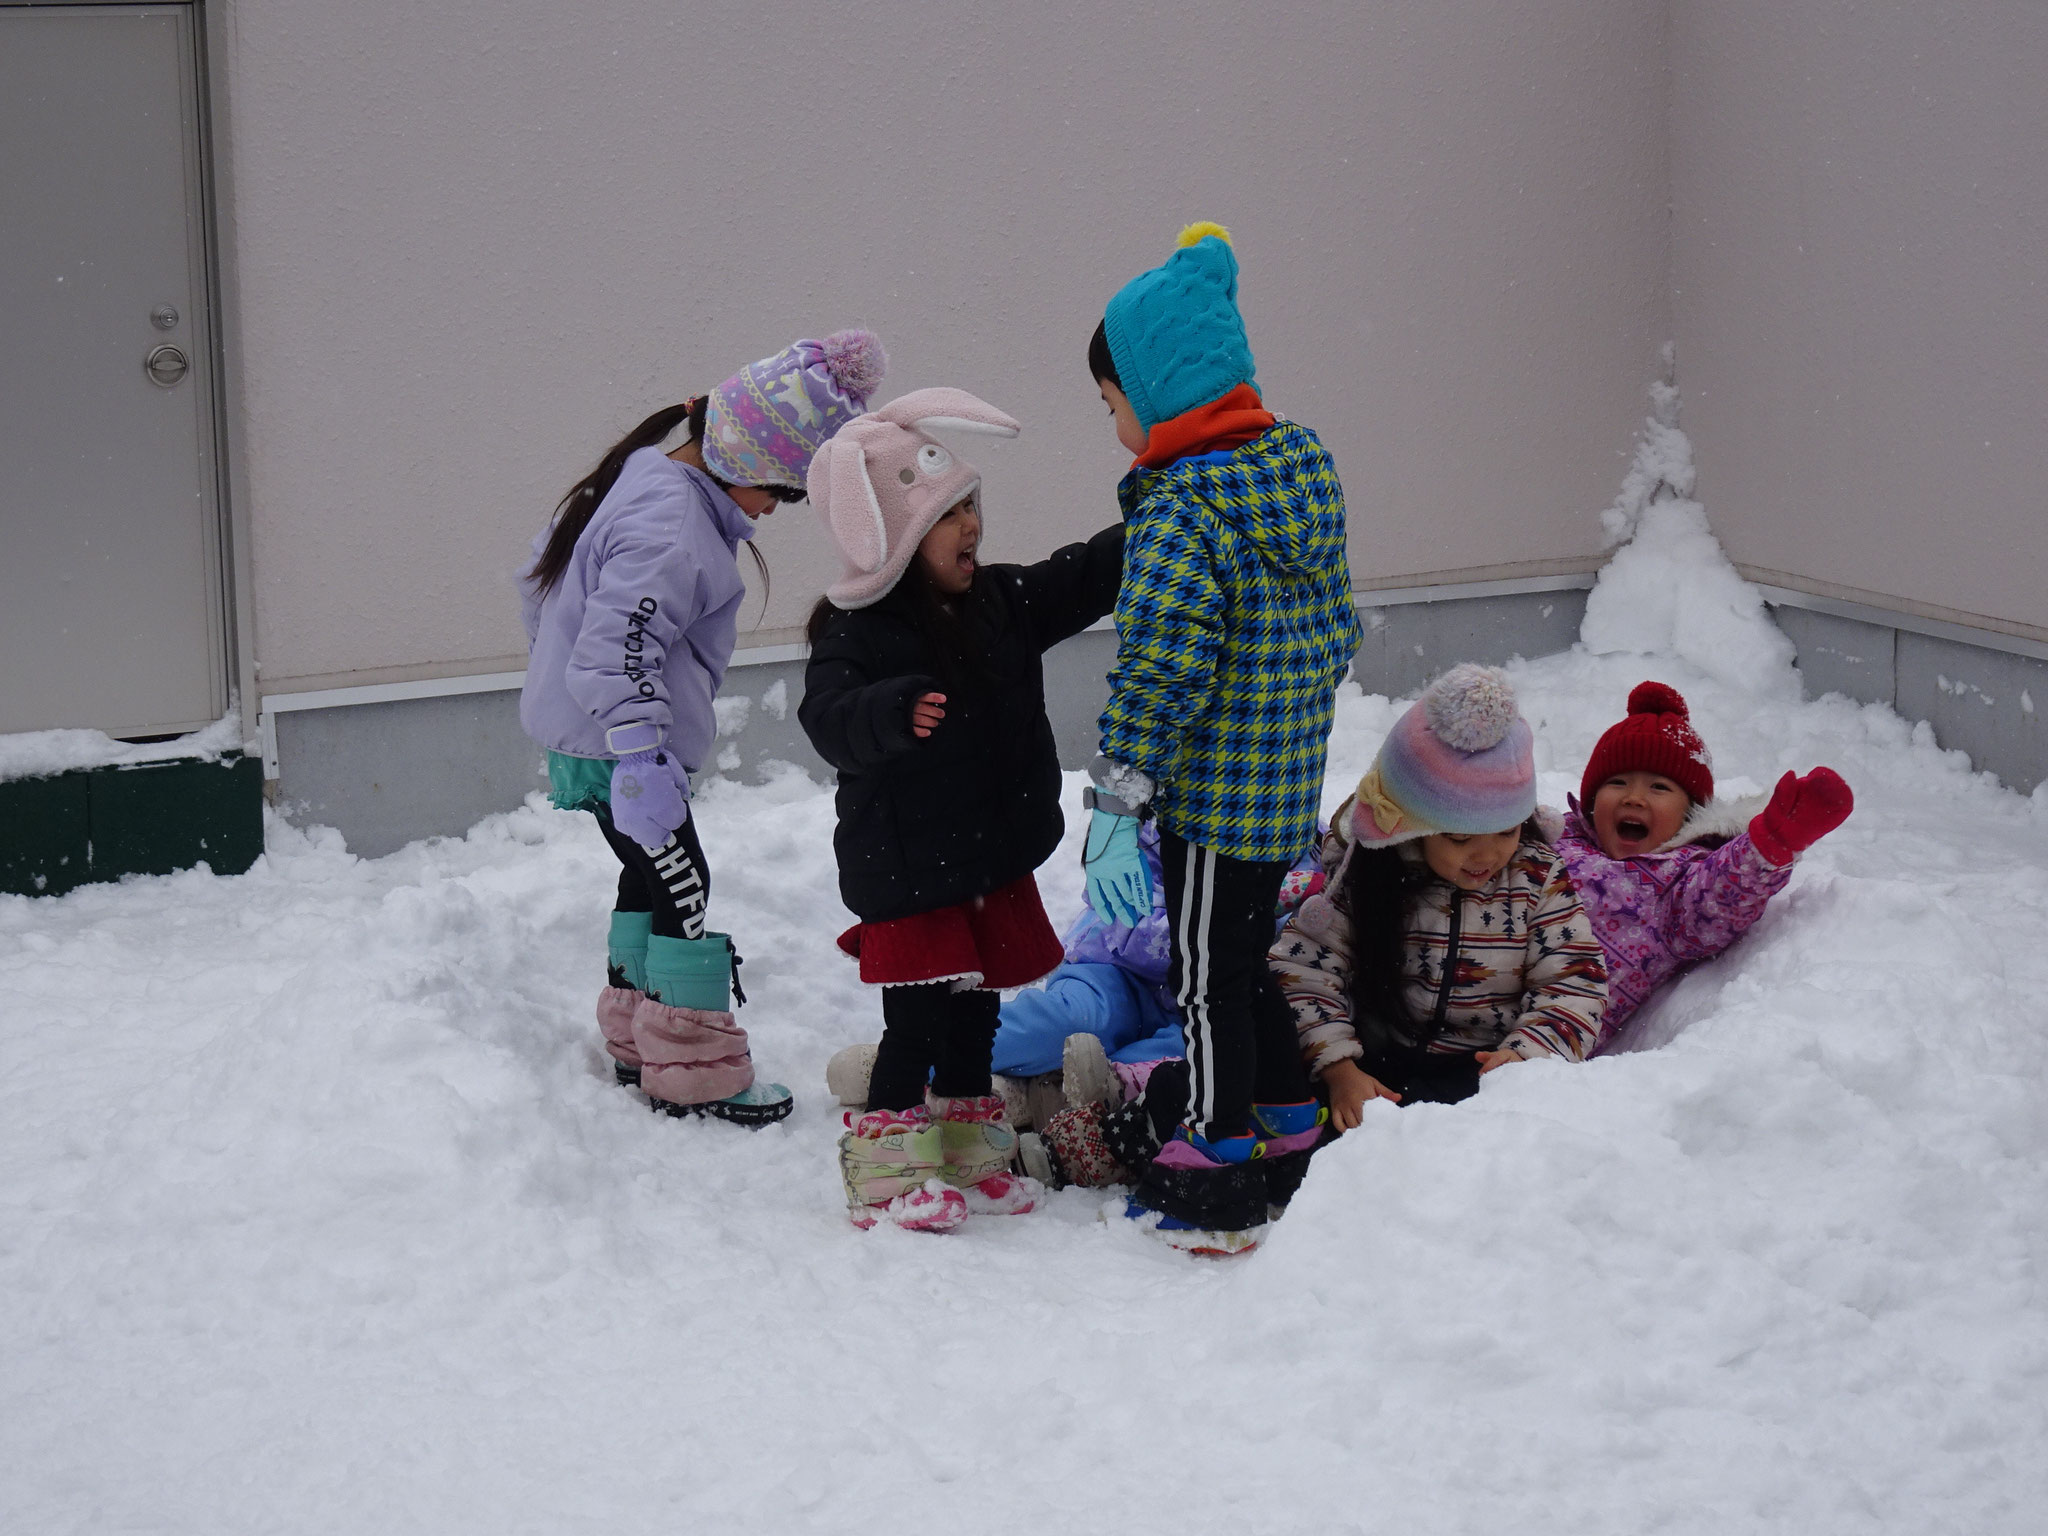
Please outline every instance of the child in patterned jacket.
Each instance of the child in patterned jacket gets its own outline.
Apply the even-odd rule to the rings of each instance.
[[[1084,856],[1089,902],[1109,922],[1135,926],[1151,907],[1137,829],[1146,817],[1158,824],[1171,947],[1168,981],[1183,1022],[1189,1083],[1175,1129],[1132,1197],[1131,1214],[1178,1247],[1228,1246],[1265,1220],[1264,1181],[1254,1166],[1272,1140],[1315,1135],[1313,1103],[1287,1032],[1261,1034],[1254,998],[1267,983],[1264,956],[1281,879],[1314,835],[1335,691],[1357,646],[1359,630],[1350,590],[1343,497],[1332,458],[1312,432],[1265,409],[1236,300],[1238,265],[1225,229],[1196,223],[1164,265],[1137,277],[1113,296],[1089,346],[1089,364],[1122,443],[1138,459],[1117,490],[1127,529],[1123,584],[1115,612],[1118,646],[1088,802],[1092,812]]]
[[[1767,902],[1787,885],[1795,856],[1841,824],[1853,810],[1853,793],[1835,770],[1820,766],[1802,778],[1786,771],[1767,801],[1715,801],[1711,756],[1693,727],[1684,697],[1664,683],[1646,680],[1630,692],[1627,717],[1600,737],[1555,840],[1606,953],[1611,995],[1600,1049],[1607,1050],[1654,991],[1692,966],[1722,952],[1761,918]]]
[[[1324,851],[1330,885],[1291,918],[1269,954],[1310,1072],[1322,1084],[1337,1132],[1354,1128],[1369,1100],[1455,1102],[1476,1092],[1482,1075],[1532,1057],[1585,1060],[1598,1040],[1608,996],[1604,957],[1562,860],[1536,829],[1532,735],[1503,672],[1464,664],[1444,675],[1398,720],[1354,794],[1335,814]]]

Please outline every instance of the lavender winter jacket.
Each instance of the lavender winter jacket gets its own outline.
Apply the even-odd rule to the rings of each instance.
[[[1622,861],[1607,858],[1574,799],[1553,840],[1607,957],[1609,997],[1601,1046],[1614,1043],[1621,1027],[1656,989],[1686,969],[1723,951],[1760,918],[1769,899],[1787,885],[1791,867],[1771,865],[1746,834],[1747,822],[1762,803],[1713,802],[1695,808],[1673,840],[1655,852]]]
[[[610,758],[604,733],[616,725],[649,721],[663,732],[668,750],[693,774],[704,764],[716,732],[712,705],[734,647],[744,585],[734,560],[739,542],[752,536],[752,525],[737,505],[704,473],[670,459],[656,447],[633,452],[583,532],[559,583],[542,599],[522,581],[529,664],[521,700],[521,724],[536,741],[554,750],[586,758]],[[535,561],[546,545],[547,529],[532,544]]]

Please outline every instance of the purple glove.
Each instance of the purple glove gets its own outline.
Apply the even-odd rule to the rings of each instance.
[[[687,819],[685,792],[687,773],[661,747],[658,729],[647,722],[615,727],[607,732],[607,745],[620,756],[612,772],[610,798],[613,827],[646,849],[658,850]]]

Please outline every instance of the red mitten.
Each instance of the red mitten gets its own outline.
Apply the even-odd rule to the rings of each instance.
[[[1851,788],[1833,769],[1822,766],[1802,778],[1788,771],[1776,786],[1767,807],[1749,824],[1750,840],[1771,863],[1781,866],[1791,863],[1794,857],[1846,820],[1854,804]]]

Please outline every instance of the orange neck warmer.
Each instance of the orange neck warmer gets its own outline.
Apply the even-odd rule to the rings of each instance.
[[[1145,450],[1134,462],[1147,469],[1160,469],[1180,459],[1206,453],[1234,449],[1260,436],[1275,424],[1276,417],[1264,408],[1259,396],[1250,384],[1241,384],[1221,397],[1152,427]]]

